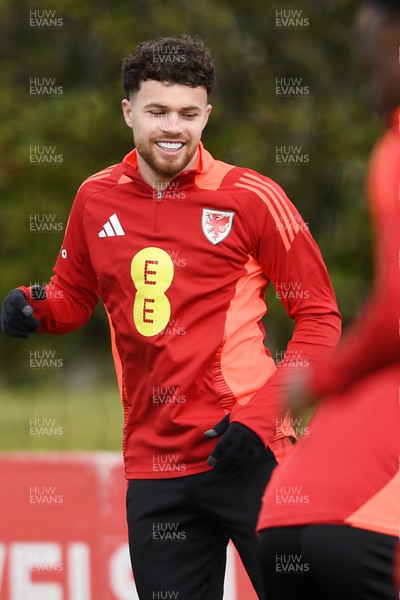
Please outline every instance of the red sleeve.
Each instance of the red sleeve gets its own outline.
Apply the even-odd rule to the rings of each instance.
[[[254,178],[254,185],[247,183],[249,191],[253,187],[257,198],[254,203],[249,222],[256,257],[260,263],[265,274],[272,284],[288,315],[295,323],[293,335],[287,347],[285,355],[276,372],[254,396],[249,403],[234,410],[231,420],[242,422],[258,434],[267,444],[276,435],[277,419],[281,417],[287,382],[295,372],[309,370],[310,365],[322,361],[327,353],[338,343],[341,330],[341,318],[327,271],[319,250],[302,218],[280,187],[269,179],[259,177],[260,183]]]
[[[314,392],[322,395],[341,392],[365,375],[399,362],[400,356],[400,212],[399,190],[400,174],[400,136],[397,130],[388,132],[378,144],[372,157],[368,182],[375,233],[375,276],[371,298],[367,306],[347,333],[337,350],[323,368],[312,374],[311,387]]]
[[[22,290],[26,295],[34,310],[34,316],[40,320],[39,332],[43,333],[60,334],[71,332],[82,327],[89,319],[96,305],[98,297],[97,286],[97,278],[92,268],[89,254],[86,244],[84,228],[84,193],[81,189],[76,196],[69,218],[62,247],[54,268],[54,275],[46,286],[47,300],[35,300],[31,294],[31,288],[20,286]]]

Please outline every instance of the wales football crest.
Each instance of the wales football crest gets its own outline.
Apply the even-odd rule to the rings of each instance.
[[[232,227],[234,212],[209,209],[203,209],[202,216],[202,228],[206,237],[214,246],[226,238],[230,232]]]

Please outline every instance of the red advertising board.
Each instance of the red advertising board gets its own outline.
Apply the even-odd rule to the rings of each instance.
[[[88,453],[84,454],[66,453],[14,453],[0,455],[0,600],[138,600],[131,571],[127,542],[127,531],[125,515],[125,498],[126,484],[120,455],[116,453]],[[224,600],[257,600],[234,549],[229,545]]]

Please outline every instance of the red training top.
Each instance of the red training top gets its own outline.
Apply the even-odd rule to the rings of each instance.
[[[400,108],[393,116],[392,127],[377,144],[372,156],[368,180],[372,214],[376,231],[375,261],[376,273],[372,297],[366,309],[333,354],[312,373],[311,388],[316,393],[331,396],[322,402],[311,422],[309,434],[302,438],[293,452],[275,471],[265,494],[258,528],[319,523],[338,523],[398,536],[400,519],[400,413],[399,396],[400,374],[400,207],[399,194],[400,172]]]
[[[288,366],[305,366],[336,345],[340,332],[340,317],[325,265],[304,221],[278,185],[256,172],[217,161],[200,145],[196,167],[177,176],[164,192],[155,190],[139,176],[135,149],[123,161],[88,178],[77,193],[53,276],[46,288],[48,300],[31,302],[36,317],[40,318],[40,331],[57,334],[74,330],[86,324],[100,296],[109,315],[116,364],[124,410],[124,455],[127,478],[151,478],[176,477],[210,470],[205,462],[216,442],[202,436],[229,411],[232,419],[248,426],[278,453],[288,432],[281,429],[282,390]],[[295,321],[295,331],[279,369],[264,345],[265,334],[261,321],[266,311],[263,292],[271,280],[289,316]]]

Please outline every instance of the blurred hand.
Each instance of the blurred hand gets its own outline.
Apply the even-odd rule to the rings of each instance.
[[[319,396],[310,391],[309,386],[309,377],[304,375],[298,375],[292,379],[292,380],[289,384],[287,398],[287,408],[290,412],[293,418],[296,419],[301,418],[306,410],[316,405],[321,399]]]

